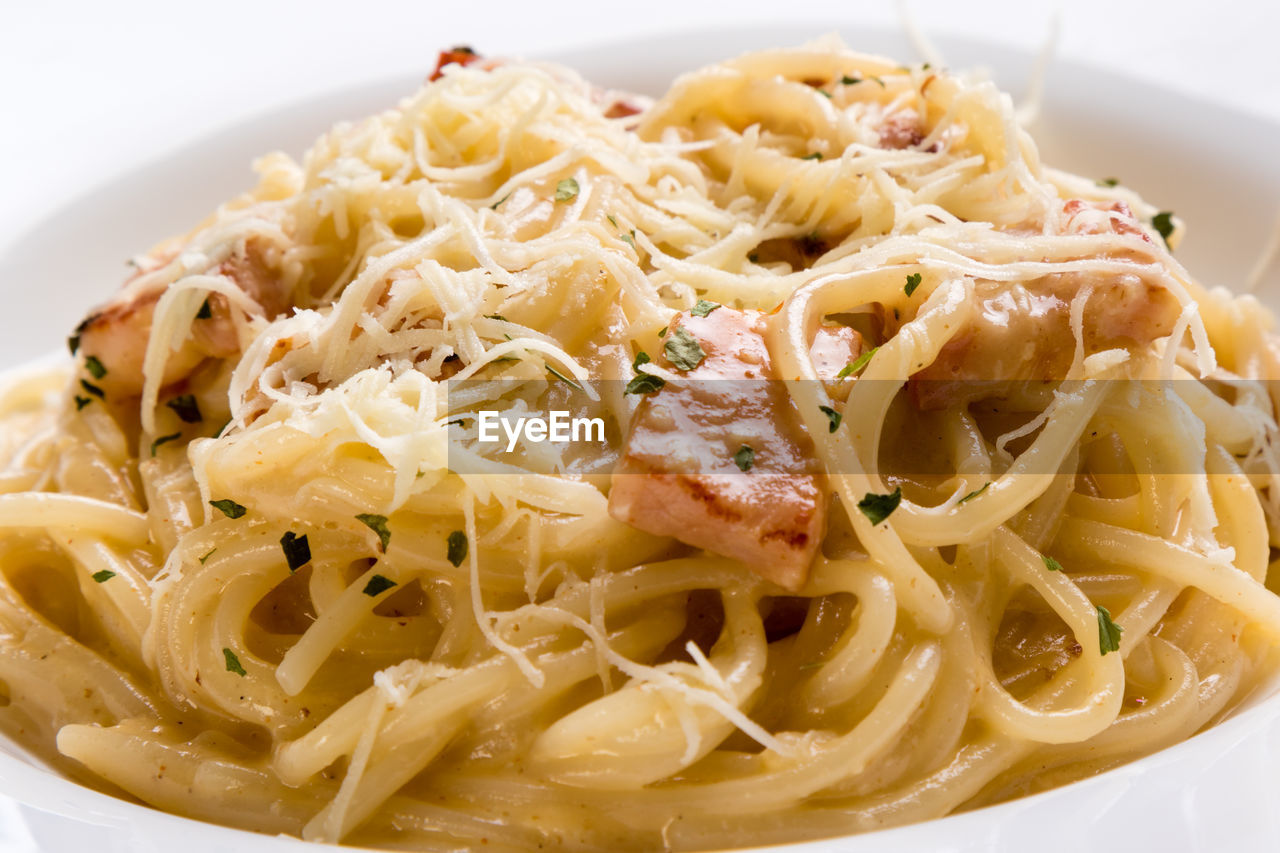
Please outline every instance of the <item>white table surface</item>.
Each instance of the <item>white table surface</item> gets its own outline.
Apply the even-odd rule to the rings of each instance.
[[[566,47],[671,30],[769,22],[813,23],[815,35],[834,22],[852,34],[858,24],[897,25],[901,5],[889,0],[804,0],[800,2],[661,0],[607,0],[559,2],[392,0],[286,2],[232,0],[204,3],[152,0],[29,2],[8,0],[0,5],[0,165],[0,249],[35,221],[87,187],[218,128],[303,97],[370,80],[431,69],[437,48],[463,42],[496,54],[545,53]],[[966,35],[1029,48],[1044,43],[1056,13],[1060,19],[1058,53],[1280,121],[1280,58],[1275,41],[1280,32],[1280,4],[1270,0],[1162,0],[1138,2],[1123,0],[916,0],[908,5],[923,30],[934,35]]]

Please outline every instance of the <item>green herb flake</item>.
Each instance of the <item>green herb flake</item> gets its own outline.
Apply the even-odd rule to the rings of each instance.
[[[212,314],[210,302],[208,298],[206,298],[195,316],[196,319],[212,319]]]
[[[112,571],[103,569],[97,572],[91,576],[94,581],[99,584],[103,583],[116,575],[116,573]]]
[[[571,177],[560,180],[557,184],[555,192],[555,202],[566,202],[571,200],[579,194],[580,187],[576,179]]]
[[[694,369],[704,360],[705,354],[697,340],[685,328],[676,328],[664,344],[664,353],[676,368],[686,372]]]
[[[1119,179],[1112,177],[1108,177],[1096,181],[1096,186],[1111,188],[1116,186],[1120,183]]]
[[[659,339],[664,339],[669,330],[669,327],[664,327],[658,331],[657,335]]]
[[[496,211],[498,207],[504,203],[510,197],[512,193],[507,194],[490,205],[490,209]]]
[[[242,666],[236,654],[229,648],[224,647],[222,650],[225,661],[226,671],[237,674],[242,677],[246,676],[247,672]]]
[[[1043,562],[1047,570],[1052,571],[1062,571],[1063,569],[1062,565],[1055,559],[1051,556],[1047,555],[1042,555]]]
[[[196,423],[202,421],[202,415],[198,403],[192,394],[184,394],[175,397],[166,402],[166,406],[175,412],[182,421],[188,423]]]
[[[982,487],[967,494],[959,500],[958,504],[963,504],[981,495],[991,486],[991,482],[989,481],[982,486]]]
[[[745,472],[751,469],[754,461],[754,450],[750,446],[743,444],[733,456],[733,460],[736,465],[741,471]]]
[[[811,160],[822,161],[824,158],[822,153],[816,151],[811,153],[800,158],[802,160]]]
[[[152,458],[156,457],[158,448],[163,444],[180,439],[182,434],[179,432],[157,437],[150,446],[150,454]]]
[[[245,515],[247,511],[246,507],[230,499],[210,500],[210,505],[221,512],[227,517],[233,519],[237,519]]]
[[[311,560],[311,553],[307,535],[300,536],[289,530],[281,537],[280,542],[289,569],[292,574]]]
[[[834,433],[839,427],[842,421],[842,417],[841,413],[830,407],[826,406],[819,406],[819,409],[827,416],[829,423],[829,432]]]
[[[654,393],[665,386],[665,380],[661,377],[653,374],[641,373],[629,381],[624,391],[626,395],[637,394],[644,395]]]
[[[699,299],[690,312],[693,316],[702,317],[706,317],[715,310],[722,306],[718,303],[712,302],[703,299]]]
[[[380,542],[381,550],[385,553],[391,537],[391,533],[387,525],[387,517],[383,515],[366,513],[355,515],[355,518],[368,527],[378,535]]]
[[[397,583],[380,574],[375,574],[370,579],[365,586],[362,593],[371,597],[376,597],[387,590],[397,586]]]
[[[89,382],[84,379],[80,379],[80,386],[88,393],[101,399],[105,399],[105,393],[102,388]]]
[[[816,91],[823,96],[830,99],[834,96],[829,92],[820,88],[816,89]]]
[[[495,313],[493,314],[489,314],[483,315],[485,318],[505,322],[510,322],[506,317],[500,314]]]
[[[900,505],[902,494],[901,487],[897,487],[891,494],[881,494],[867,493],[858,503],[858,508],[873,525],[878,525],[890,516]]]
[[[74,395],[74,400],[77,411],[81,410],[90,403],[93,402],[91,398],[78,395]]]
[[[96,379],[101,379],[107,374],[107,369],[100,360],[99,358],[93,355],[87,355],[85,359],[85,366],[87,371]]]
[[[199,563],[203,565],[216,551],[217,549],[216,547],[211,549],[202,556],[198,558]]]
[[[843,75],[840,82],[844,85],[854,85],[863,82],[863,78],[849,75]]]
[[[836,379],[842,379],[860,373],[869,363],[879,349],[877,346],[861,354],[853,361],[848,364],[836,374]]]
[[[1111,615],[1105,607],[1097,606],[1100,652],[1104,656],[1109,652],[1118,652],[1120,647],[1120,640],[1123,628],[1112,620]]]
[[[1155,229],[1160,235],[1168,248],[1169,245],[1168,240],[1174,230],[1174,225],[1172,219],[1173,213],[1169,211],[1161,211],[1154,216],[1152,220],[1152,224]]]
[[[904,288],[904,292],[906,296],[910,297],[919,286],[922,280],[922,275],[919,273],[914,273],[907,276]]]
[[[67,344],[71,355],[76,355],[79,349],[81,341],[81,335],[78,333],[67,338]]]
[[[633,228],[629,233],[621,235],[621,239],[626,242],[634,248],[636,248],[635,239],[635,231]]]
[[[632,365],[633,371],[639,373],[639,367],[652,361],[650,357],[645,351],[638,351],[633,361]]]
[[[562,381],[579,391],[584,390],[579,383],[562,373],[549,364],[545,366],[549,374]]]
[[[466,535],[463,531],[458,530],[450,533],[447,539],[447,559],[454,567],[459,567],[467,557],[468,553],[468,541]]]

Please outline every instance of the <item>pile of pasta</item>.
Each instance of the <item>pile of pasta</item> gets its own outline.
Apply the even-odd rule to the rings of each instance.
[[[703,849],[833,836],[938,817],[1083,778],[1188,738],[1267,684],[1280,631],[1280,601],[1266,586],[1278,514],[1273,318],[1252,298],[1200,286],[1171,255],[1182,226],[1127,188],[1046,168],[1003,92],[929,65],[905,67],[826,42],[745,56],[684,75],[658,100],[598,89],[553,64],[483,61],[466,51],[394,110],[328,131],[298,163],[280,153],[258,161],[259,184],[190,232],[141,256],[127,286],[77,332],[74,364],[12,378],[3,392],[0,567],[0,729],[72,777],[105,791],[200,820],[321,841],[407,849]],[[514,456],[480,443],[461,415],[501,402],[481,379],[511,380],[532,402],[582,387],[614,431],[624,435],[640,396],[624,392],[640,352],[661,352],[660,331],[699,300],[769,314],[769,354],[820,460],[831,504],[826,536],[800,590],[779,589],[735,560],[614,521],[607,509],[613,454],[585,444]],[[1064,373],[980,399],[965,394],[922,406],[910,383],[980,333],[994,300],[1051,290],[1070,306]],[[815,326],[850,322],[876,350],[832,382],[809,355]],[[1098,328],[1135,291],[1159,301],[1173,319],[1155,334],[1097,347]],[[885,518],[858,508],[870,496],[900,496]],[[1019,353],[1036,344],[1013,320],[1004,325]]]

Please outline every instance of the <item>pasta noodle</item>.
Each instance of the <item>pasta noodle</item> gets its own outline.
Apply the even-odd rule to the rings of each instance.
[[[1174,744],[1226,715],[1273,675],[1280,602],[1268,587],[1280,516],[1273,319],[1254,298],[1203,287],[1172,257],[1183,226],[1126,187],[1045,168],[1004,93],[928,65],[904,67],[826,42],[747,55],[682,76],[659,100],[596,89],[562,67],[447,53],[434,79],[391,111],[331,130],[297,163],[279,153],[258,160],[259,184],[191,231],[140,256],[125,287],[75,331],[72,363],[12,378],[0,400],[0,729],[83,783],[193,818],[320,841],[405,849],[706,849],[832,836],[928,819],[1060,785]],[[564,406],[599,418],[604,442],[485,444],[477,414],[488,407],[523,416]],[[682,399],[733,439],[726,453],[685,476],[672,454],[642,457],[642,442]],[[751,544],[752,518],[794,512],[785,544]],[[696,450],[720,447],[695,428],[680,437]],[[669,490],[691,482],[710,492],[693,503]],[[733,414],[758,404],[749,438]],[[711,379],[746,382],[729,395]]]

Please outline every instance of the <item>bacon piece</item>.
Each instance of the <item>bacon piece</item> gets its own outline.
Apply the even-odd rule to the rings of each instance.
[[[793,591],[803,586],[825,526],[826,492],[809,440],[784,388],[772,379],[769,354],[762,336],[764,318],[759,312],[719,307],[703,318],[681,313],[670,325],[667,342],[683,329],[697,341],[706,357],[679,382],[672,382],[640,403],[612,482],[608,508],[612,517],[651,533],[674,537],[684,542],[743,562],[763,578]],[[751,467],[743,473],[733,457],[745,444],[755,452]],[[663,355],[658,363],[673,368]]]
[[[91,313],[76,330],[80,338],[79,352],[97,357],[107,371],[93,382],[110,395],[127,397],[141,393],[143,382],[142,368],[154,318],[155,307],[164,290],[162,286],[136,292],[127,286],[144,274],[169,262],[179,250],[169,247],[150,257],[113,300]],[[167,359],[162,385],[169,385],[187,376],[206,358],[225,358],[237,353],[239,346],[230,307],[220,293],[209,296],[210,317],[194,320],[191,335],[183,346]],[[209,273],[228,277],[260,305],[269,319],[277,316],[292,304],[275,270],[269,266],[257,241],[249,239],[242,248]]]
[[[1101,234],[1110,233],[1136,235],[1149,243],[1153,242],[1148,234],[1140,227],[1136,218],[1126,203],[1122,201],[1104,202],[1089,202],[1079,199],[1072,199],[1064,202],[1063,209],[1068,217],[1065,233],[1078,234]]]
[[[454,64],[466,66],[484,59],[469,46],[460,45],[440,52],[435,68],[428,78],[428,82],[435,82],[443,76],[443,70],[447,65]]]
[[[935,362],[913,375],[909,389],[921,409],[936,409],[1006,394],[1012,383],[1061,380],[1073,361],[1076,341],[1070,326],[1070,303],[1085,286],[1092,289],[1083,313],[1083,346],[1086,355],[1116,347],[1144,347],[1171,333],[1182,307],[1170,291],[1129,274],[1097,276],[1078,273],[1054,274],[1024,285],[980,281],[973,296],[980,304],[973,320],[944,346]],[[1067,218],[1064,233],[1137,235],[1152,242],[1124,202],[1091,202],[1075,198],[1062,203]]]
[[[835,381],[838,374],[862,353],[862,337],[856,330],[843,326],[820,326],[816,331],[810,347],[810,357],[819,378],[825,382]]]
[[[918,408],[931,410],[1007,394],[1012,383],[1062,380],[1070,367],[1077,342],[1070,326],[1070,301],[1083,286],[1093,287],[1082,316],[1085,355],[1116,347],[1146,346],[1171,332],[1182,308],[1174,296],[1163,288],[1149,284],[1134,275],[1116,275],[1099,279],[1071,273],[1049,276],[1027,285],[980,281],[973,295],[980,305],[973,319],[944,346],[934,362],[912,376],[909,386]]]
[[[879,128],[879,147],[890,149],[904,149],[918,146],[926,136],[921,127],[919,118],[912,110],[900,111],[887,116]]]

